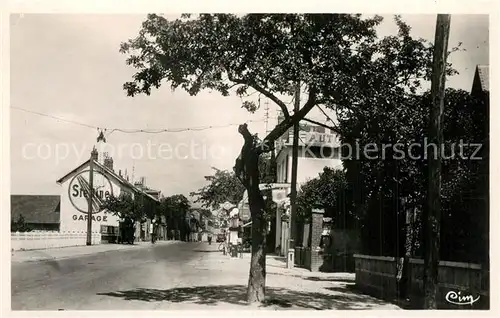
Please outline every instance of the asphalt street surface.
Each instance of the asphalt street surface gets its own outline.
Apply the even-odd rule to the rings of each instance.
[[[246,297],[250,257],[232,259],[218,251],[218,244],[177,242],[166,242],[153,245],[145,245],[130,249],[116,250],[57,260],[47,260],[32,262],[12,262],[11,310],[157,310],[172,309],[205,310],[209,309],[226,310],[249,309]],[[274,262],[270,255],[267,266],[266,285],[266,297],[269,301],[258,308],[267,310],[298,309],[326,310],[331,309],[398,309],[396,306],[357,292],[351,289],[354,284],[353,277],[335,274],[314,276],[305,276],[294,270],[295,274],[286,272],[284,260]]]
[[[20,263],[12,263],[11,272],[11,297],[12,310],[50,310],[135,309],[135,305],[128,305],[124,298],[118,298],[107,295],[118,291],[144,287],[164,287],[164,282],[168,280],[168,285],[173,286],[182,282],[195,281],[200,272],[195,266],[197,257],[203,254],[198,252],[196,247],[203,247],[203,243],[180,243],[164,245],[160,244],[138,249],[112,251],[66,259]]]

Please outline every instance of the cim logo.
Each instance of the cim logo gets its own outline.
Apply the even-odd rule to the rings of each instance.
[[[68,190],[69,197],[72,204],[78,211],[84,214],[88,214],[90,195],[90,181],[89,183],[90,170],[86,170],[79,173],[72,178]],[[94,214],[100,213],[103,209],[102,204],[107,198],[113,195],[113,187],[108,177],[98,170],[94,170],[93,175],[93,185],[94,189],[92,197],[92,209],[91,213]],[[76,219],[74,215],[72,219]]]
[[[477,298],[475,298],[471,295],[461,295],[461,292],[450,291],[446,294],[445,298],[447,302],[452,304],[459,305],[471,305],[478,301],[480,297],[478,294]]]

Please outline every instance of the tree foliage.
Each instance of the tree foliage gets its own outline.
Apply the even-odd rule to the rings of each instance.
[[[202,209],[193,209],[193,210],[198,212],[199,214],[199,227],[204,230],[206,231],[209,229],[205,226],[211,227],[213,226],[215,217],[210,210],[205,208],[200,208]]]
[[[31,230],[31,229],[25,221],[24,217],[21,215],[20,214],[17,220],[17,221],[12,220],[11,223],[11,232],[30,232]]]
[[[242,183],[238,179],[233,172],[218,169],[213,167],[215,173],[209,176],[205,176],[205,180],[209,182],[209,183],[195,192],[191,192],[190,196],[195,198],[195,203],[201,202],[204,208],[210,208],[214,210],[218,209],[220,205],[227,201],[235,205],[237,205],[242,199],[245,189]]]
[[[144,206],[144,202],[139,195],[134,196],[129,193],[125,192],[121,192],[119,196],[110,195],[103,203],[102,208],[103,208],[122,219],[129,219],[132,223],[139,222],[144,222],[146,218],[146,212]]]
[[[265,153],[260,156],[259,159],[260,160],[259,165],[260,183],[275,183],[277,176],[277,168],[276,159],[274,151],[270,153]]]
[[[232,171],[223,170],[212,167],[215,172],[213,175],[205,176],[205,180],[209,182],[208,184],[196,191],[191,192],[190,195],[195,199],[194,203],[201,203],[204,208],[218,209],[220,205],[226,202],[229,202],[236,205],[242,200],[245,187]],[[276,164],[274,154],[269,154],[265,153],[259,159],[259,172],[261,177],[262,183],[272,183],[276,181]]]
[[[489,255],[489,133],[488,113],[489,105],[489,93],[482,96],[474,96],[464,91],[447,90],[446,111],[447,121],[444,128],[444,136],[447,147],[446,155],[442,175],[443,180],[442,197],[443,205],[441,239],[443,243],[441,247],[441,259],[456,261],[487,263]],[[465,145],[460,153],[459,141],[462,141]]]
[[[358,218],[354,213],[352,208],[351,195],[352,190],[348,185],[344,171],[342,170],[325,167],[322,173],[317,177],[308,181],[301,186],[297,198],[297,209],[298,219],[309,220],[312,208],[321,208],[325,211],[324,216],[332,218],[334,227],[343,229],[346,228],[352,228],[356,226]]]
[[[352,145],[360,149],[360,156],[345,161],[347,180],[353,189],[353,212],[361,218],[364,253],[397,256],[404,254],[406,211],[411,210],[421,211],[426,208],[427,162],[427,125],[429,113],[430,93],[426,93],[419,95],[414,94],[397,98],[390,96],[386,97],[387,103],[375,103],[357,112],[355,116],[339,116],[339,131],[343,143]],[[483,155],[483,160],[469,160],[476,147],[467,146],[463,148],[463,153],[459,153],[461,139],[464,144],[487,144],[487,99],[474,97],[465,91],[446,89],[445,100],[444,148],[442,199],[443,216],[442,237],[441,257],[448,260],[477,261],[484,257],[485,252],[471,247],[470,242],[479,241],[487,243],[482,235],[486,212],[484,199],[487,195],[487,188],[484,181],[487,150],[484,146],[478,156]],[[377,151],[368,153],[363,151],[368,144],[376,145]],[[482,208],[480,213],[474,213],[473,206]],[[343,157],[348,157],[347,149],[344,149]],[[392,146],[383,149],[383,144]]]
[[[181,88],[193,95],[204,89],[215,90],[226,96],[232,92],[243,99],[242,107],[254,112],[259,106],[245,98],[254,91],[266,97],[279,106],[285,117],[266,137],[260,139],[250,133],[246,125],[241,125],[237,131],[245,138],[241,153],[235,164],[236,175],[248,191],[252,222],[252,255],[248,295],[248,301],[263,300],[265,281],[265,234],[267,226],[261,212],[266,206],[258,185],[260,181],[259,165],[261,153],[272,150],[274,141],[305,116],[316,106],[323,104],[346,116],[353,116],[376,103],[388,104],[385,99],[390,97],[395,101],[415,91],[430,74],[432,45],[420,39],[414,39],[409,35],[410,28],[398,17],[394,18],[399,30],[397,35],[379,38],[375,30],[382,20],[381,16],[363,17],[359,14],[251,14],[240,16],[225,14],[203,14],[195,17],[185,15],[180,19],[169,21],[160,15],[148,15],[137,37],[122,44],[121,51],[128,54],[127,63],[137,69],[132,81],[125,83],[124,88],[131,97],[139,93],[150,94],[152,88],[159,88],[163,82],[168,82],[172,89]],[[303,84],[307,96],[299,111],[290,114],[285,99],[293,94],[297,82]],[[212,199],[207,197],[207,202],[214,203]]]
[[[187,217],[188,213],[190,209],[190,204],[188,199],[184,195],[180,194],[176,194],[171,196],[165,197],[160,200],[160,204],[159,213],[165,217],[167,225],[167,229],[177,231],[179,231],[181,240],[187,240],[187,236],[189,233],[189,225]]]

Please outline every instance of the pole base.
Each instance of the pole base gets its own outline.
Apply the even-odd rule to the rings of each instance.
[[[294,261],[295,263],[294,256],[295,252],[294,245],[294,239],[290,238],[289,237],[286,253],[287,260],[286,263],[286,267],[289,269],[294,268]]]
[[[295,252],[294,249],[289,249],[287,255],[288,253],[287,258],[286,266],[289,270],[290,269],[294,268],[294,261],[295,263],[294,256]]]

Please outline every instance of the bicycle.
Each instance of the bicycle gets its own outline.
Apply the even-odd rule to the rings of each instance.
[[[224,252],[226,247],[225,244],[225,242],[221,242],[218,247],[218,249],[220,252]]]

